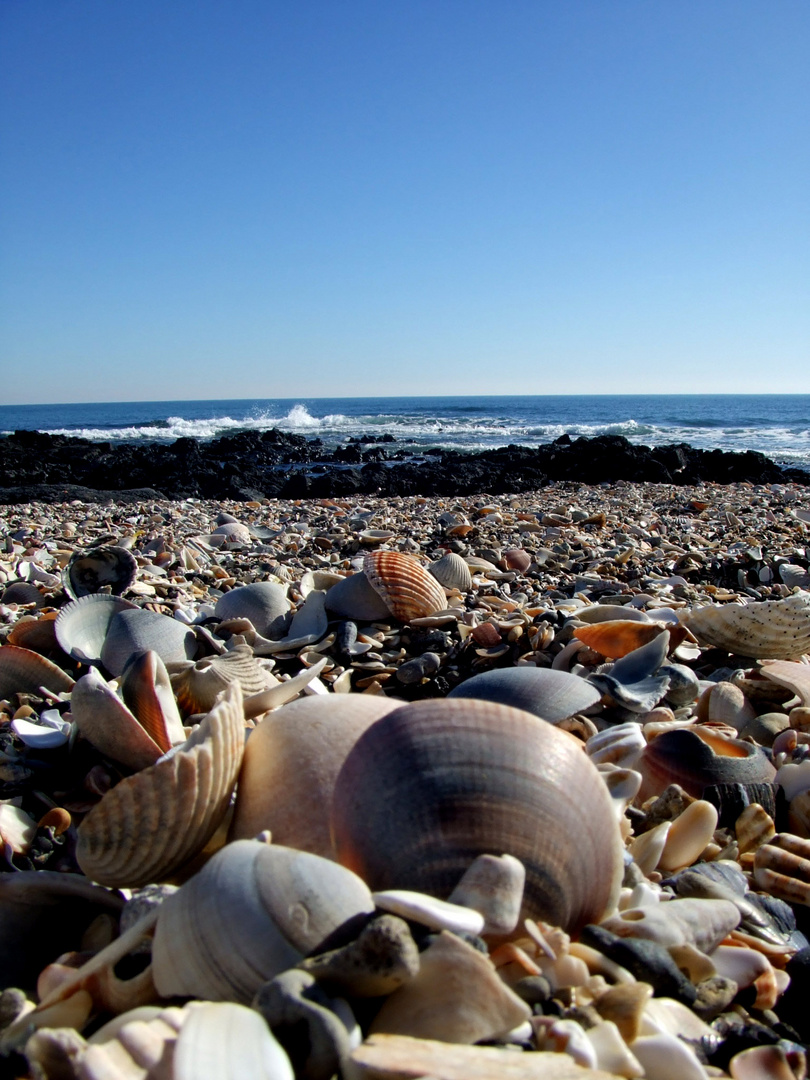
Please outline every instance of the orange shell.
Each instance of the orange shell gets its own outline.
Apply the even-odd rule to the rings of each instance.
[[[425,617],[445,608],[447,604],[445,592],[436,580],[413,556],[400,552],[377,550],[366,555],[363,568],[366,576],[378,594],[382,597],[392,614],[401,622],[407,623],[416,618]]]
[[[578,627],[574,632],[574,636],[603,656],[618,659],[646,644],[663,632],[663,625],[651,622],[647,623],[621,619],[615,619]]]

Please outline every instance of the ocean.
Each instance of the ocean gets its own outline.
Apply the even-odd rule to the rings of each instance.
[[[552,441],[567,432],[571,437],[618,434],[637,444],[656,445],[683,441],[697,448],[763,452],[779,464],[810,468],[810,395],[771,395],[494,396],[482,397],[316,398],[0,406],[0,432],[27,429],[113,442],[153,440],[167,443],[184,436],[206,440],[238,431],[274,428],[319,439],[329,448],[365,434],[391,434],[399,448],[419,452],[434,447],[468,450],[492,448],[513,444],[533,446]]]

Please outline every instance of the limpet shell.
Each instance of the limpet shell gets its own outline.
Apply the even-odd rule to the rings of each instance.
[[[462,682],[447,695],[448,699],[474,699],[507,705],[524,710],[550,723],[555,724],[596,704],[600,698],[599,691],[591,684],[578,676],[565,672],[526,666],[495,669],[478,674]]]
[[[63,584],[66,592],[74,600],[97,593],[103,588],[108,588],[113,595],[119,595],[132,585],[137,575],[137,563],[131,552],[125,548],[117,546],[99,546],[88,550],[74,552],[63,572]]]
[[[737,605],[709,606],[694,610],[684,620],[685,624],[703,644],[719,647],[736,654],[759,659],[796,659],[810,651],[810,593],[800,592],[781,600],[756,602],[742,606]]]
[[[412,556],[405,553],[392,551],[373,551],[365,556],[363,570],[370,583],[382,598],[395,618],[404,623],[408,623],[413,619],[428,616],[445,608],[447,602],[444,590],[435,578]]]

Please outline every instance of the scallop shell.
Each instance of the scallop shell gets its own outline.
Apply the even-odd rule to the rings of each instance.
[[[223,655],[206,657],[194,663],[189,662],[172,666],[170,681],[178,704],[184,715],[208,712],[213,706],[218,695],[232,682],[238,682],[245,697],[261,692],[277,682],[271,673],[256,660],[250,647],[246,645],[239,645]]]
[[[103,588],[108,588],[113,595],[120,595],[134,583],[137,573],[137,563],[132,553],[125,548],[116,546],[100,546],[89,550],[74,552],[63,572],[63,584],[66,591],[74,600],[97,593]]]
[[[183,746],[143,771],[121,781],[87,814],[78,831],[76,859],[86,876],[98,883],[116,887],[135,887],[166,879],[202,849],[224,817],[235,785],[244,749],[244,726],[241,689],[236,682],[229,687],[220,703],[212,710]]]
[[[364,573],[360,572],[348,576],[328,590],[326,598],[326,609],[345,618],[363,621],[373,621],[390,618],[390,614],[387,604],[373,587]]]
[[[691,612],[684,621],[701,643],[722,648],[739,655],[760,659],[796,659],[810,651],[810,593],[802,592],[790,596],[783,600],[755,602],[744,606],[732,605],[704,607]]]
[[[0,699],[11,697],[14,693],[38,693],[40,686],[55,693],[69,692],[74,684],[74,680],[53,663],[38,653],[13,645],[5,645],[0,648]]]
[[[472,698],[501,704],[524,710],[546,721],[555,724],[596,704],[600,699],[599,691],[584,679],[566,672],[525,666],[490,670],[474,676],[458,685],[447,695],[448,699]]]
[[[254,840],[241,840],[226,845],[195,876],[161,904],[152,949],[154,982],[162,997],[188,996],[248,1003],[262,984],[301,961],[305,955],[333,947],[325,943],[344,923],[375,910],[369,889],[350,871],[313,854]]]
[[[377,890],[404,887],[447,898],[475,858],[484,853],[511,854],[526,866],[524,915],[544,919],[572,931],[599,920],[615,903],[622,874],[622,847],[608,791],[576,740],[526,712],[488,701],[457,700],[422,701],[393,711],[372,725],[351,750],[335,784],[332,824],[338,858]]]
[[[256,582],[246,585],[237,587],[226,593],[217,601],[214,612],[217,619],[248,618],[259,634],[264,636],[281,629],[290,606],[286,593],[286,587],[273,582]]]
[[[644,622],[621,619],[615,619],[578,627],[574,631],[574,637],[582,641],[589,647],[604,656],[618,659],[644,645],[662,633],[664,629],[662,625],[652,622]]]
[[[193,658],[198,647],[194,633],[186,624],[166,616],[142,608],[117,612],[110,621],[101,652],[101,663],[114,676],[120,676],[133,657],[142,652],[153,651],[166,663]]]
[[[55,626],[56,637],[62,649],[74,659],[82,663],[97,665],[101,664],[101,654],[111,621],[117,613],[128,610],[136,610],[136,605],[120,598],[100,594],[81,598],[69,603],[59,611]]]
[[[449,552],[428,567],[429,571],[438,582],[446,589],[456,589],[460,592],[468,592],[472,587],[472,576],[467,564],[461,556],[453,552]]]
[[[329,830],[329,812],[336,778],[347,755],[360,735],[378,719],[399,706],[399,702],[385,697],[357,694],[335,695],[307,697],[283,706],[259,723],[248,739],[238,786],[234,816],[229,835],[231,839],[251,838],[268,828],[275,842],[330,858],[335,857]]]
[[[430,573],[412,556],[401,552],[387,551],[373,551],[365,556],[363,569],[369,581],[385,602],[391,614],[401,622],[408,623],[413,619],[428,616],[445,608],[447,603],[446,596],[442,587]]]

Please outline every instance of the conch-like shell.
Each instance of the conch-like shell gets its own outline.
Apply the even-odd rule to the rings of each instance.
[[[435,578],[412,556],[402,552],[388,551],[373,551],[365,556],[363,568],[366,577],[385,602],[391,614],[401,622],[408,623],[413,619],[427,616],[444,609],[447,602],[444,590]]]
[[[38,653],[27,649],[12,645],[0,646],[0,698],[7,698],[16,693],[37,693],[41,686],[54,693],[69,692],[74,684],[74,680],[54,664]]]
[[[800,592],[778,601],[763,601],[744,605],[707,606],[693,611],[684,619],[686,625],[695,635],[701,643],[722,648],[732,653],[759,659],[796,659],[810,651],[810,593]]]
[[[170,677],[177,703],[185,715],[208,712],[213,706],[218,695],[232,682],[238,682],[245,697],[262,692],[277,681],[267,668],[257,661],[249,645],[237,645],[230,651],[221,655],[205,657],[197,662],[180,662],[172,665]]]
[[[135,887],[166,879],[203,849],[225,815],[241,764],[244,747],[244,726],[241,689],[235,682],[184,745],[150,767],[121,781],[89,812],[78,830],[77,860],[85,875],[98,883],[118,887]]]
[[[526,666],[494,669],[481,673],[463,681],[447,695],[449,699],[470,698],[489,701],[525,710],[553,724],[588,709],[600,700],[600,693],[590,682],[567,672]]]
[[[63,573],[63,582],[66,592],[74,599],[97,593],[101,588],[108,588],[113,595],[120,595],[135,581],[138,569],[136,560],[128,549],[117,546],[100,546],[87,551],[77,551],[71,557]]]
[[[161,904],[152,951],[154,981],[159,993],[164,997],[183,996],[248,1003],[262,984],[301,961],[306,954],[332,947],[324,944],[344,923],[375,910],[369,890],[361,880],[343,867],[312,854],[254,840],[241,840],[226,845],[195,876]]]
[[[400,705],[398,701],[382,696],[330,694],[326,696],[313,696],[289,703],[266,717],[249,735],[239,781],[234,816],[230,831],[230,839],[248,839],[269,828],[274,842],[330,858],[335,857],[329,830],[329,816],[335,780],[346,757],[360,735],[378,719]]]
[[[596,769],[573,737],[521,710],[485,701],[455,699],[427,701],[399,708],[372,725],[356,743],[337,778],[333,807],[333,830],[338,858],[377,890],[403,887],[447,898],[478,854],[511,854],[526,866],[524,914],[575,930],[590,922],[598,922],[615,902],[622,873],[622,850],[611,798]]]

